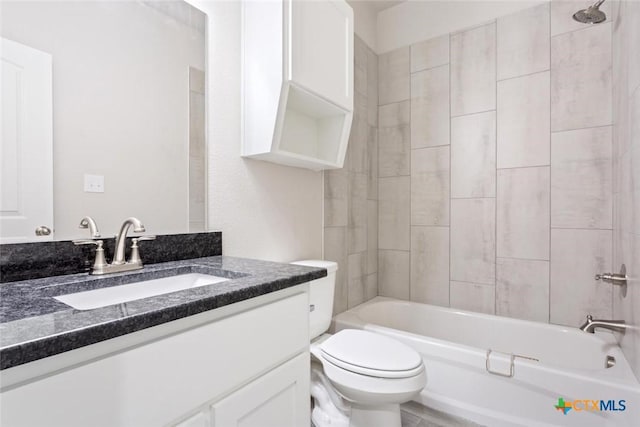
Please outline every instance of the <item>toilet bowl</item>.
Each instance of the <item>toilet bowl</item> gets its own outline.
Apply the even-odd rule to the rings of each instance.
[[[311,387],[314,406],[311,419],[316,427],[400,427],[400,404],[408,401],[422,390],[426,383],[425,369],[421,356],[413,349],[388,337],[362,330],[343,330],[333,335],[326,334],[331,321],[337,264],[329,261],[308,260],[295,262],[294,264],[327,268],[327,277],[310,282],[310,310],[311,352],[313,361]]]

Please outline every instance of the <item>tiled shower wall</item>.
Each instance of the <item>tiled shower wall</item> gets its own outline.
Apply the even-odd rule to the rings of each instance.
[[[378,97],[378,63],[377,56],[360,38],[355,37],[355,96],[354,115],[345,163],[343,169],[324,171],[324,259],[338,262],[339,268],[337,273],[334,303],[334,313],[339,313],[376,296],[378,292],[377,276],[378,204],[378,166],[377,125]]]
[[[611,3],[607,3],[608,22],[590,27],[571,20],[577,3],[553,2],[481,25],[379,55],[378,264],[378,287],[380,295],[513,317],[576,326],[589,314],[604,318],[612,317],[613,295],[611,285],[594,281],[594,274],[613,269],[612,132],[612,18]]]
[[[613,32],[614,129],[613,133],[614,149],[614,265],[615,272],[624,263],[630,278],[626,298],[619,289],[614,290],[614,317],[636,326],[624,334],[621,340],[621,346],[637,377],[640,379],[640,139],[640,2],[622,1],[620,4]]]

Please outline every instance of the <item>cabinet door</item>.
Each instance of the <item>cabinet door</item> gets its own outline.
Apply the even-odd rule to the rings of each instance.
[[[195,414],[175,425],[175,427],[210,427],[210,419],[208,411],[203,411]]]
[[[350,111],[353,111],[353,12],[350,6],[343,0],[297,1],[288,0],[287,5],[289,9],[288,32],[290,49],[289,58],[289,78],[295,82]]]
[[[304,353],[294,358],[250,383],[212,406],[213,427],[298,427],[310,425],[310,401],[309,388],[310,366],[309,353]]]

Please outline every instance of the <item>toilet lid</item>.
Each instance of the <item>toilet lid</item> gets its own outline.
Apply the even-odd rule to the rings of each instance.
[[[321,350],[325,359],[334,364],[350,371],[372,376],[394,378],[413,376],[422,371],[423,367],[421,356],[413,349],[397,341],[382,335],[362,330],[346,329],[333,335],[321,344]]]

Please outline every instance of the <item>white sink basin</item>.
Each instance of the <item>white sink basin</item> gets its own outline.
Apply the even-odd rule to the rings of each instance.
[[[81,310],[88,310],[164,294],[192,288],[204,286],[231,280],[227,278],[204,274],[196,273],[188,273],[164,278],[142,281],[129,284],[86,291],[63,295],[55,297],[55,299],[76,309]]]

